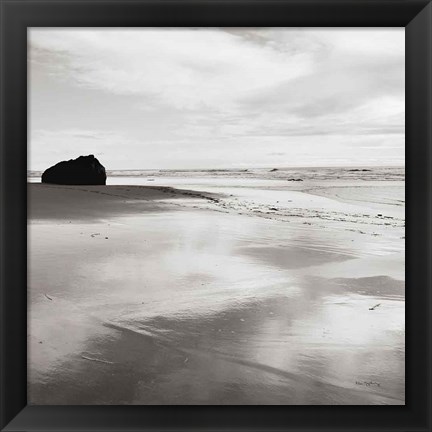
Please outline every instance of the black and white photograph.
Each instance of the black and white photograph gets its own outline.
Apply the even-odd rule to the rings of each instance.
[[[27,31],[28,124],[27,161],[28,212],[27,217],[27,385],[29,405],[405,405],[405,27],[271,27],[135,27],[30,27]]]

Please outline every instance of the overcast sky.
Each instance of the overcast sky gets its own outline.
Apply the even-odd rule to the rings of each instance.
[[[404,65],[405,57],[404,28],[384,29],[275,29],[42,29],[29,29],[29,169],[42,170],[59,161],[87,154],[95,154],[107,169],[210,168],[364,165],[404,165]]]

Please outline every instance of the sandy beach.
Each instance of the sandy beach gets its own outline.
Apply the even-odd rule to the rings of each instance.
[[[344,170],[345,176],[331,176],[327,179],[301,176],[305,181],[289,181],[277,172],[272,178],[255,175],[202,175],[154,173],[139,177],[110,177],[107,186],[66,186],[29,183],[28,263],[29,348],[28,399],[30,404],[405,404],[405,271],[404,242],[405,231],[404,178],[365,173],[360,179],[357,172]]]

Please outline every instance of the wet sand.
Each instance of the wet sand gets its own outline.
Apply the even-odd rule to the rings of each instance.
[[[210,186],[206,188],[171,188],[162,183],[155,186],[81,186],[29,185],[29,342],[28,400],[32,404],[404,404],[405,374],[404,289],[404,210],[391,203],[382,207],[360,194],[361,202],[349,202],[343,197],[335,198],[334,187],[320,190],[309,184],[265,189]]]

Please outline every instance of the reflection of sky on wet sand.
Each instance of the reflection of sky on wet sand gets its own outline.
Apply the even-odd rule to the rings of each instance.
[[[369,311],[367,299],[352,299],[350,307],[340,306],[340,296],[309,293],[305,296],[281,297],[266,300],[258,299],[242,307],[229,309],[210,315],[188,317],[184,315],[168,318],[159,316],[141,321],[136,321],[127,329],[122,325],[109,326],[113,331],[112,335],[92,334],[82,349],[85,354],[106,359],[114,363],[103,365],[80,361],[79,355],[73,356],[52,371],[50,382],[33,386],[36,395],[47,401],[54,395],[63,403],[113,403],[111,398],[116,398],[117,403],[246,403],[401,403],[392,396],[403,394],[403,348],[401,344],[402,330],[397,324],[381,332],[382,324],[390,314],[402,311],[394,301],[382,316]],[[89,377],[85,385],[78,385],[72,381],[81,376]],[[351,320],[354,312],[360,318],[355,321]],[[119,381],[119,375],[124,375],[124,380]],[[358,383],[378,383],[373,385]]]
[[[30,230],[31,261],[30,322],[30,400],[39,403],[273,403],[281,404],[340,403],[403,403],[404,371],[404,298],[384,295],[402,283],[389,278],[371,277],[366,280],[334,279],[345,275],[334,270],[324,279],[319,272],[332,264],[343,266],[362,259],[356,251],[347,249],[343,239],[318,230],[295,230],[283,223],[223,214],[179,211],[111,220],[109,224],[62,224],[56,227],[61,236],[49,237],[50,224],[39,224]],[[82,357],[107,359],[107,364],[88,361]],[[267,245],[266,254],[254,253],[257,246]],[[54,265],[61,265],[61,271],[45,271]],[[282,249],[292,251],[286,256],[279,254]],[[382,305],[375,310],[368,309],[378,303]],[[45,250],[36,249],[41,242]]]

